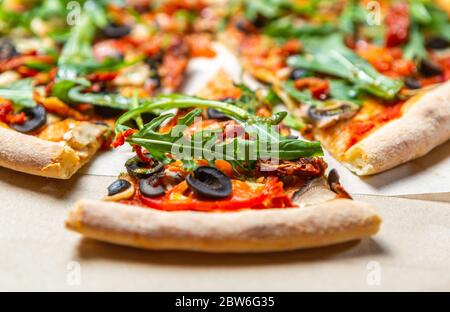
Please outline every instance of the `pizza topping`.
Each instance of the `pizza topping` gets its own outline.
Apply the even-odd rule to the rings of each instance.
[[[208,108],[207,111],[207,117],[211,119],[224,120],[229,119],[229,117],[228,117],[224,114],[219,111],[212,108]]]
[[[46,124],[47,118],[47,113],[44,107],[39,105],[32,107],[23,109],[22,111],[26,116],[26,120],[22,123],[11,124],[11,127],[17,131],[24,133],[32,132],[40,128]]]
[[[351,200],[351,197],[345,190],[340,183],[340,178],[338,173],[336,169],[333,169],[329,172],[327,180],[329,186],[331,190],[338,194],[340,198],[350,198]]]
[[[294,207],[288,196],[284,193],[283,184],[275,177],[270,177],[260,183],[253,183],[232,179],[231,184],[232,192],[230,196],[222,199],[212,199],[206,200],[190,190],[186,181],[179,183],[163,196],[152,198],[146,197],[141,194],[137,197],[138,202],[151,208],[169,211],[189,210],[204,211],[233,211],[243,209],[281,208]]]
[[[8,39],[2,39],[0,42],[0,59],[1,61],[7,59],[8,59],[13,56],[16,56],[18,53],[13,43]]]
[[[165,190],[163,186],[161,184],[160,185],[158,180],[153,177],[148,177],[150,178],[139,179],[139,188],[140,194],[146,197],[156,197],[161,196],[165,194]]]
[[[293,161],[282,161],[274,162],[262,160],[258,161],[257,168],[257,175],[273,175],[278,176],[282,178],[291,176],[314,177],[322,176],[327,166],[323,159],[318,157],[313,157],[311,158],[301,158],[297,160]]]
[[[105,26],[102,30],[103,34],[107,37],[110,38],[120,38],[126,36],[131,33],[131,29],[129,26],[125,25],[119,25],[116,23],[112,22]]]
[[[137,156],[133,157],[126,161],[125,166],[127,171],[130,176],[135,177],[141,179],[148,178],[156,173],[161,172],[164,168],[163,164],[155,160],[150,161],[144,161]]]
[[[130,182],[124,179],[119,179],[115,181],[108,187],[108,195],[103,198],[103,200],[110,201],[116,201],[125,200],[129,199],[133,197],[135,193],[135,189],[134,185]]]
[[[189,189],[201,197],[211,199],[220,199],[228,197],[231,195],[232,189],[231,181],[224,173],[217,169],[212,167],[205,166],[201,166],[196,169],[186,177],[186,181]]]
[[[107,189],[108,191],[108,196],[112,196],[122,192],[126,190],[131,187],[131,183],[128,181],[123,179],[119,179],[115,181],[110,185],[109,185]]]
[[[386,47],[392,47],[397,46],[404,43],[408,40],[408,32],[410,24],[409,9],[408,4],[401,2],[392,5],[385,20],[386,26]]]
[[[348,119],[355,115],[359,108],[359,106],[353,103],[346,101],[334,100],[332,101],[327,101],[326,105],[320,106],[310,106],[307,112],[308,118],[317,124],[317,127],[321,128],[325,128],[335,124],[337,121]]]
[[[404,81],[405,86],[409,89],[419,89],[421,88],[421,84],[419,80],[411,76],[409,76],[405,78]]]
[[[430,60],[422,59],[419,66],[419,72],[423,75],[427,77],[437,76],[438,75],[442,75],[443,73],[443,71],[439,65],[434,62]]]
[[[425,46],[430,49],[439,50],[441,50],[446,49],[450,47],[450,41],[446,38],[437,36],[433,36],[433,37],[428,38],[425,43]]]

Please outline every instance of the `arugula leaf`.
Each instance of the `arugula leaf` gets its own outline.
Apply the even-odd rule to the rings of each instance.
[[[309,89],[302,90],[298,90],[295,86],[293,81],[288,81],[282,84],[282,89],[290,96],[298,102],[307,105],[312,106],[316,106],[321,105],[321,101],[314,99]]]
[[[236,106],[228,103],[175,94],[157,97],[122,115],[116,122],[116,133],[129,129],[125,124],[130,120],[137,118],[143,113],[161,109],[167,110],[174,108],[189,108],[198,107],[178,121],[178,125],[174,127],[167,133],[161,133],[157,131],[161,124],[169,118],[173,117],[173,114],[164,114],[147,123],[142,129],[127,138],[127,143],[141,145],[157,159],[164,162],[169,162],[175,160],[166,156],[176,152],[176,158],[181,159],[188,164],[192,165],[192,160],[200,158],[207,159],[211,162],[216,159],[225,159],[234,167],[250,169],[256,160],[268,157],[289,160],[306,157],[322,155],[322,150],[319,142],[307,142],[299,140],[282,138],[273,127],[286,117],[286,112],[279,112],[268,118],[255,116]],[[202,131],[191,136],[191,138],[184,137],[183,133],[178,126],[188,126],[193,123],[195,117],[200,115],[201,111],[197,108],[213,108],[226,114],[241,124],[251,139],[235,138],[228,141],[218,141],[218,131]]]
[[[33,98],[33,90],[32,81],[31,77],[26,79],[23,79],[12,83],[7,86],[0,87],[0,97],[12,101],[16,106],[25,107],[32,107],[36,105],[36,104]]]
[[[419,28],[417,24],[413,24],[410,33],[410,37],[408,42],[405,46],[403,55],[405,59],[410,59],[408,60],[414,59],[418,60],[427,58],[428,53],[425,47],[424,37]]]
[[[267,35],[282,38],[287,38],[298,37],[306,35],[324,35],[332,33],[337,30],[336,26],[328,23],[324,24],[320,24],[316,25],[308,23],[295,23],[293,16],[287,16],[275,20],[267,25],[263,31]]]
[[[391,79],[379,73],[367,62],[343,44],[342,36],[339,33],[322,38],[317,38],[313,37],[303,40],[307,55],[297,55],[288,58],[288,64],[292,67],[299,67],[334,76],[347,80],[366,92],[385,99],[393,99],[403,85],[402,81]]]

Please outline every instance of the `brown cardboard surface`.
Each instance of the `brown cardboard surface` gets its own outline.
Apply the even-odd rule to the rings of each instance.
[[[65,230],[63,225],[67,212],[78,198],[101,198],[112,177],[78,175],[68,182],[30,176],[0,168],[0,290],[51,290],[74,291],[88,290],[117,291],[247,291],[358,290],[450,290],[450,204],[442,202],[377,196],[358,196],[359,200],[364,200],[376,206],[383,219],[381,232],[371,239],[326,248],[292,252],[250,255],[210,254],[182,252],[152,252],[111,245],[83,239],[77,234]],[[73,279],[74,267],[80,279]]]

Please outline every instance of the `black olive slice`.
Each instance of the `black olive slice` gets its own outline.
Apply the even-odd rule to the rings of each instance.
[[[151,176],[150,178],[144,179],[140,179],[139,182],[139,189],[141,194],[146,197],[154,197],[161,196],[165,194],[165,190],[163,186],[161,185],[157,185],[155,180]]]
[[[148,163],[144,162],[141,160],[136,156],[131,158],[126,161],[125,166],[127,171],[130,175],[140,179],[147,178],[148,178],[154,174],[159,172],[163,170],[164,166],[161,162],[153,161],[153,164]]]
[[[226,176],[223,172],[215,168],[206,166],[203,166],[196,169],[186,177],[186,181],[190,189],[195,193],[200,196],[211,199],[220,199],[225,198],[231,195],[232,191],[232,186],[230,178]]]
[[[419,66],[419,72],[423,75],[427,77],[435,76],[443,74],[443,70],[441,69],[439,65],[431,61],[423,59],[420,63]]]
[[[207,111],[207,117],[210,119],[216,119],[220,120],[231,119],[228,116],[221,112],[217,110],[212,108],[208,108]]]
[[[18,55],[18,53],[13,43],[8,39],[4,39],[0,41],[0,60],[4,60],[14,56],[17,55]]]
[[[308,75],[308,71],[302,68],[296,68],[292,70],[289,77],[290,79],[295,80],[309,76]]]
[[[405,78],[404,81],[405,86],[409,89],[419,89],[421,88],[421,84],[420,81],[415,78],[411,76],[409,76]]]
[[[47,116],[45,108],[39,105],[21,110],[26,114],[27,119],[24,123],[20,124],[12,124],[11,127],[17,131],[24,133],[26,133],[34,131],[45,125],[47,120]]]
[[[107,189],[108,191],[108,196],[112,196],[122,192],[126,190],[131,187],[131,183],[128,181],[123,179],[119,179],[115,181],[110,185],[109,185]]]
[[[430,49],[438,50],[445,49],[450,47],[450,41],[445,38],[441,37],[431,37],[426,40],[425,46]]]
[[[131,28],[129,26],[125,25],[119,25],[115,23],[110,23],[102,29],[103,34],[107,37],[110,38],[119,38],[123,37],[127,35],[131,32]]]

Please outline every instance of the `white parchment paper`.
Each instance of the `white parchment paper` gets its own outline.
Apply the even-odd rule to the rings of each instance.
[[[423,194],[450,193],[450,141],[436,148],[427,155],[383,173],[367,177],[359,177],[351,172],[328,154],[324,155],[330,168],[336,168],[340,174],[342,183],[350,193],[355,194],[384,195],[397,196]],[[182,91],[189,94],[193,94],[202,87],[222,68],[235,80],[242,80],[251,87],[257,87],[258,83],[247,75],[243,74],[237,58],[221,44],[215,44],[216,58],[198,58],[191,61],[187,71],[186,83]],[[133,155],[128,145],[115,150],[99,153],[92,162],[82,169],[82,173],[91,175],[116,176],[124,170],[124,162]]]

